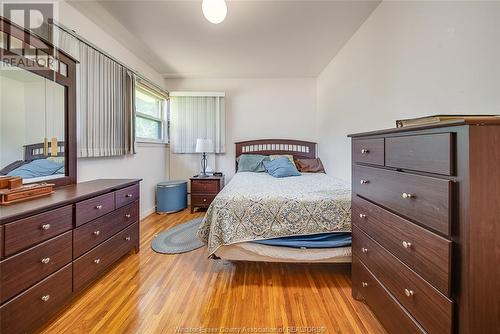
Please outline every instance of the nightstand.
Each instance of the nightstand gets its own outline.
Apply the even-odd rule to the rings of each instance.
[[[208,208],[211,203],[216,196],[224,186],[224,176],[214,176],[200,177],[199,176],[190,178],[191,190],[191,213],[193,213],[195,208]]]

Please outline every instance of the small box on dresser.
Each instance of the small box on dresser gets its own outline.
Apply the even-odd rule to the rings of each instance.
[[[500,308],[498,303],[500,291],[499,251],[500,245],[500,191],[500,119],[492,117],[478,123],[473,120],[453,121],[415,127],[382,130],[350,135],[352,139],[352,202],[353,248],[352,291],[354,298],[365,301],[390,333],[497,333],[500,326]]]
[[[139,180],[115,180],[103,179],[61,187],[52,196],[2,207],[0,211],[0,253],[2,257],[0,263],[0,333],[28,333],[36,331],[59,310],[81,291],[110,269],[123,256],[132,250],[139,252]]]

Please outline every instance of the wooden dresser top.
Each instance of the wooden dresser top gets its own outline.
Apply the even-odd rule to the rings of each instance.
[[[411,126],[396,128],[391,128],[373,131],[359,133],[349,134],[348,137],[357,137],[372,136],[388,134],[393,133],[415,131],[447,127],[469,125],[474,125],[478,126],[485,125],[500,125],[500,117],[492,117],[485,119],[486,118],[476,119],[456,120],[446,121],[421,125]]]
[[[105,193],[126,187],[137,183],[141,181],[140,179],[98,179],[94,180],[61,187],[56,189],[55,193],[51,195],[6,206],[0,206],[0,224],[2,224],[36,214],[59,207],[80,201]]]

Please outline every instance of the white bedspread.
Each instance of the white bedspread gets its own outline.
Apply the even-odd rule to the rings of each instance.
[[[214,253],[220,246],[243,242],[298,235],[303,235],[332,232],[351,232],[350,204],[351,200],[350,184],[322,173],[305,173],[298,177],[275,178],[266,173],[257,173],[241,172],[236,174],[226,187],[220,192],[210,206],[198,232],[200,239],[207,244],[210,255]]]

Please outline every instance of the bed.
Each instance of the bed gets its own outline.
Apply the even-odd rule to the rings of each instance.
[[[3,167],[0,171],[0,176],[4,175],[13,176],[20,176],[25,180],[29,179],[29,182],[43,181],[47,178],[53,178],[60,175],[61,177],[65,176],[65,163],[64,159],[65,155],[64,148],[66,143],[62,141],[57,141],[57,149],[52,152],[50,141],[45,149],[44,143],[37,143],[23,146],[23,160],[15,161]]]
[[[351,199],[350,184],[323,173],[303,173],[299,176],[280,178],[275,178],[266,173],[238,172],[217,196],[210,206],[198,232],[199,238],[207,244],[209,256],[235,261],[300,262],[326,262],[330,263],[351,261],[350,233],[351,229],[350,204]],[[243,154],[276,155],[291,155],[295,158],[316,158],[316,143],[290,140],[258,140],[236,143],[236,158]]]

